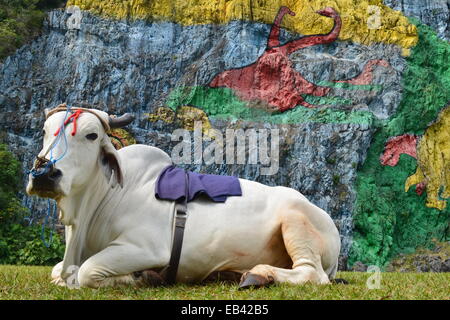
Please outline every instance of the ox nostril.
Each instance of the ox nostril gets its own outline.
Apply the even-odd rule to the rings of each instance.
[[[61,170],[57,169],[53,170],[49,175],[49,177],[51,180],[55,180],[62,176],[62,174]]]

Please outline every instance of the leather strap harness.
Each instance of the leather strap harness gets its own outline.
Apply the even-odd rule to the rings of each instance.
[[[187,172],[185,172],[185,187],[186,193],[184,199],[176,204],[175,211],[175,227],[172,245],[172,249],[169,264],[165,269],[165,282],[167,285],[171,285],[175,283],[180,259],[183,241],[184,233],[185,226],[187,218],[187,205],[189,193],[189,177]]]

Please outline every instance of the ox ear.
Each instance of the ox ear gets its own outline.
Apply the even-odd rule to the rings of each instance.
[[[100,160],[99,158],[101,168],[102,168],[107,179],[109,181],[111,180],[111,176],[113,176],[112,188],[118,184],[123,188],[123,177],[121,169],[120,161],[116,150],[113,146],[108,136],[106,135],[104,136],[107,137],[102,139],[100,155]]]

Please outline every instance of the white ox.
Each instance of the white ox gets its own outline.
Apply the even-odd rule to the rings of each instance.
[[[55,164],[48,174],[38,177],[30,175],[26,193],[56,199],[60,212],[60,219],[66,227],[66,249],[63,261],[54,266],[52,273],[53,283],[64,285],[72,274],[75,266],[79,266],[78,281],[81,286],[95,288],[107,286],[128,285],[143,286],[161,282],[158,273],[169,263],[174,227],[174,202],[155,199],[155,183],[160,172],[171,163],[170,157],[160,149],[145,145],[132,145],[116,151],[105,130],[109,129],[110,118],[107,113],[93,109],[84,109],[77,122],[77,133],[72,137],[73,122],[66,126],[68,148],[65,156]],[[340,238],[336,227],[328,214],[310,202],[296,190],[284,187],[271,187],[240,178],[243,196],[239,197],[229,197],[225,203],[215,203],[205,200],[196,200],[188,204],[188,217],[176,281],[184,283],[200,282],[217,272],[227,271],[241,275],[241,287],[257,286],[285,282],[299,284],[307,282],[326,284],[336,276],[340,247]],[[61,125],[66,114],[63,106],[51,111],[45,123],[43,149],[38,156],[42,158],[48,156],[48,150],[55,138],[54,134]],[[60,143],[53,149],[53,156],[64,153],[64,143]]]

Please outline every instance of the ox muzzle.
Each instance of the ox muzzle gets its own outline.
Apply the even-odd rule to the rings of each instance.
[[[59,193],[59,182],[63,175],[60,169],[55,168],[53,163],[45,159],[37,158],[37,159],[33,168],[30,172],[30,188],[26,191],[30,194],[35,194],[39,196],[52,198],[56,197]]]

